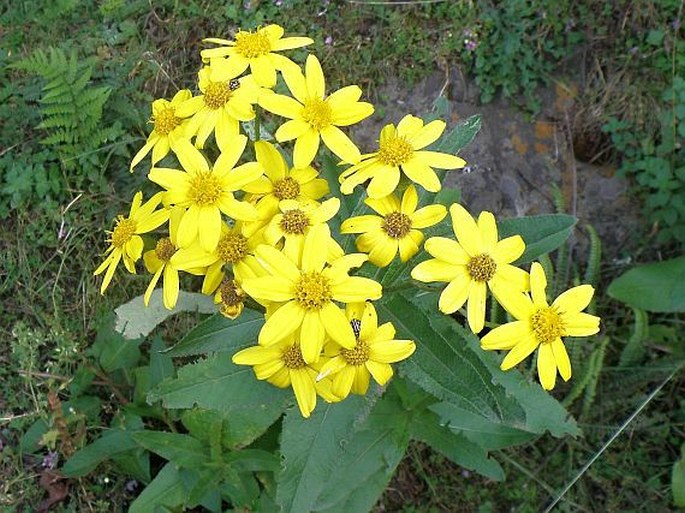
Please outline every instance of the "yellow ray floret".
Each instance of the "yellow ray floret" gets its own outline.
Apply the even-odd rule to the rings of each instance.
[[[153,168],[148,175],[149,179],[166,189],[165,202],[187,208],[178,228],[178,243],[181,248],[187,248],[199,237],[200,246],[207,252],[213,252],[221,238],[222,213],[234,219],[252,221],[258,219],[258,212],[253,205],[236,199],[233,193],[239,190],[246,184],[255,181],[264,171],[257,162],[250,162],[234,168],[244,150],[247,140],[245,136],[239,135],[233,145],[219,156],[212,169],[200,152],[187,142],[180,146],[177,155],[185,171],[165,168]]]
[[[439,310],[447,314],[453,313],[467,303],[467,317],[469,326],[474,333],[479,333],[484,327],[486,303],[486,294],[488,287],[496,300],[501,303],[514,294],[527,290],[529,285],[528,273],[510,264],[523,254],[525,247],[523,239],[518,235],[499,240],[495,217],[489,212],[482,212],[476,222],[460,204],[453,204],[450,208],[453,230],[457,241],[443,237],[433,237],[428,239],[425,244],[426,251],[435,258],[420,263],[412,270],[411,277],[422,282],[449,282],[448,286],[442,291],[439,301]]]
[[[509,350],[501,365],[502,370],[508,370],[522,361],[538,348],[537,363],[538,375],[543,388],[549,391],[555,386],[557,371],[566,382],[572,375],[570,360],[561,337],[570,336],[582,337],[596,334],[599,330],[600,318],[583,312],[590,302],[595,291],[591,285],[581,285],[570,289],[561,294],[549,306],[546,295],[546,278],[542,266],[536,262],[531,266],[530,279],[531,295],[521,294],[509,298],[502,306],[517,320],[495,328],[481,339],[481,348],[488,350]]]
[[[306,62],[304,75],[299,68],[284,71],[283,77],[294,98],[274,93],[265,93],[260,96],[259,105],[270,112],[291,119],[278,128],[275,135],[279,143],[295,139],[294,154],[294,167],[305,168],[311,163],[317,152],[322,138],[325,145],[344,162],[355,163],[360,159],[359,149],[339,127],[352,125],[371,115],[374,110],[370,103],[360,102],[361,89],[355,85],[345,87],[327,96],[325,94],[325,79],[318,59],[314,55],[309,55]]]
[[[249,67],[260,86],[271,88],[275,86],[277,77],[276,70],[282,71],[289,68],[298,67],[295,63],[286,57],[275,52],[303,47],[313,43],[313,40],[307,37],[283,37],[284,29],[278,25],[272,24],[259,29],[254,32],[239,30],[232,41],[219,38],[206,38],[203,42],[218,44],[223,46],[216,48],[201,50],[201,56],[205,61],[217,58],[227,57],[224,72],[231,77],[240,75]]]
[[[278,342],[296,330],[301,329],[302,354],[306,363],[318,361],[326,335],[345,348],[352,349],[356,343],[352,328],[337,303],[358,302],[382,297],[382,289],[379,283],[365,277],[350,277],[348,273],[351,267],[358,267],[368,258],[364,254],[355,254],[343,256],[331,264],[327,264],[327,250],[331,233],[327,225],[321,224],[312,228],[305,238],[299,266],[278,250],[268,245],[259,245],[254,254],[267,272],[267,276],[244,280],[242,286],[246,293],[254,298],[283,304],[267,320],[259,335],[259,344],[268,346]]]
[[[357,250],[370,254],[368,259],[375,265],[382,267],[389,265],[399,251],[401,262],[406,262],[418,252],[423,240],[423,233],[419,230],[434,225],[444,219],[447,214],[446,208],[442,204],[430,205],[417,210],[418,196],[415,187],[411,184],[405,191],[400,202],[395,195],[390,195],[380,199],[367,198],[364,202],[381,216],[367,215],[353,217],[344,221],[341,226],[341,234],[355,233],[363,234],[356,239]]]
[[[142,204],[142,192],[137,192],[134,197],[128,217],[118,216],[115,222],[115,226],[108,240],[110,244],[106,251],[106,258],[94,272],[94,276],[106,271],[101,287],[100,292],[104,293],[112,279],[115,270],[120,260],[123,260],[126,269],[131,273],[135,273],[135,262],[140,259],[143,249],[143,241],[139,234],[151,232],[169,219],[169,211],[165,209],[155,210],[162,200],[162,193],[157,193],[144,204]]]
[[[326,355],[332,358],[322,366],[317,380],[331,375],[332,381],[332,393],[341,399],[347,397],[350,392],[361,395],[366,394],[372,376],[379,385],[385,385],[393,375],[391,364],[408,358],[417,348],[412,340],[395,340],[395,328],[389,322],[379,326],[376,310],[370,302],[348,304],[346,308],[346,316],[352,326],[357,339],[354,347],[350,349],[331,344],[331,350],[327,348]]]
[[[441,152],[422,150],[439,139],[445,129],[445,122],[440,120],[432,121],[426,124],[418,117],[407,115],[396,126],[389,124],[381,130],[378,151],[363,156],[360,162],[344,171],[339,177],[343,194],[350,194],[356,186],[370,179],[367,191],[370,198],[381,198],[392,193],[399,183],[401,171],[412,181],[420,185],[428,191],[435,192],[440,191],[441,183],[433,168],[446,169],[455,169],[462,168],[467,164],[464,160],[454,155]]]

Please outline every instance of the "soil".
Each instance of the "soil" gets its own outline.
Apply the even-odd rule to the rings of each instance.
[[[420,116],[431,111],[435,100],[445,94],[449,101],[448,130],[461,120],[475,114],[481,115],[481,130],[471,144],[459,153],[468,163],[467,169],[448,172],[444,185],[461,189],[463,204],[475,215],[484,209],[493,212],[497,218],[552,213],[556,212],[553,191],[556,185],[563,194],[566,212],[573,214],[579,219],[573,242],[581,254],[585,251],[588,239],[583,225],[591,224],[597,231],[602,241],[605,258],[616,258],[624,247],[630,245],[641,226],[638,203],[627,195],[628,185],[626,180],[617,176],[615,166],[590,164],[577,159],[573,152],[572,129],[577,87],[560,83],[540,92],[543,105],[541,112],[533,119],[515,105],[501,98],[484,105],[478,101],[479,93],[477,85],[455,72],[447,76],[443,73],[435,73],[410,89],[391,79],[376,90],[374,101],[377,114],[362,123],[354,135],[364,152],[376,147],[378,135],[383,125],[390,122],[397,123],[407,112]]]

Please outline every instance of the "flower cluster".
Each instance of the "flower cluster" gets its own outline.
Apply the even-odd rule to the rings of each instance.
[[[391,365],[409,357],[415,350],[415,341],[396,339],[393,324],[379,322],[373,301],[381,299],[384,290],[376,280],[353,273],[366,262],[382,268],[397,259],[404,264],[420,252],[424,239],[422,231],[446,218],[448,209],[439,203],[420,206],[420,191],[438,192],[442,183],[434,169],[460,169],[467,164],[458,156],[426,149],[441,137],[447,125],[438,119],[427,123],[412,114],[382,128],[377,152],[363,154],[344,129],[370,116],[375,110],[355,84],[329,93],[319,59],[309,54],[303,68],[279,52],[308,46],[312,41],[305,37],[285,37],[282,27],[270,25],[252,32],[238,31],[232,40],[211,38],[205,41],[219,46],[201,51],[203,66],[198,74],[197,93],[182,89],[171,100],[159,99],[152,103],[152,132],[131,163],[131,172],[151,153],[148,179],[162,189],[144,203],[141,191],[135,195],[129,214],[116,219],[104,260],[94,274],[104,273],[101,292],[109,286],[120,260],[131,274],[141,257],[152,278],[143,298],[146,305],[162,277],[163,304],[171,310],[177,303],[183,273],[202,276],[202,293],[212,295],[220,313],[235,320],[247,305],[264,311],[265,321],[255,345],[234,354],[235,364],[252,366],[257,377],[279,387],[292,387],[302,416],[309,417],[319,397],[330,403],[367,392],[371,379],[384,386],[394,373]],[[599,319],[580,312],[593,296],[591,286],[569,290],[549,306],[544,295],[544,273],[535,265],[530,275],[512,264],[525,250],[520,236],[499,240],[494,216],[484,211],[476,222],[460,204],[449,207],[456,240],[434,236],[426,241],[425,250],[435,258],[419,263],[411,272],[415,280],[450,282],[440,296],[439,310],[452,314],[466,303],[468,323],[475,334],[484,328],[487,290],[518,320],[490,331],[482,340],[484,349],[511,349],[502,366],[511,368],[540,345],[538,364],[543,387],[553,387],[556,368],[566,380],[571,374],[561,336],[596,333]],[[322,142],[340,161],[339,189],[343,195],[365,190],[365,203],[375,214],[356,215],[341,221],[340,234],[356,234],[357,253],[346,254],[328,223],[340,213],[341,199],[330,195],[331,185],[318,173],[314,163]],[[276,143],[293,142],[291,160],[274,144],[260,138],[267,113],[286,120],[273,128]],[[141,235],[157,231],[165,224],[167,229],[148,248]]]

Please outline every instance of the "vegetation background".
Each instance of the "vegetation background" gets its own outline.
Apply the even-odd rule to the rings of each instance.
[[[0,445],[0,511],[122,512],[140,490],[140,483],[105,463],[83,478],[67,481],[55,474],[66,459],[107,427],[117,406],[132,400],[135,393],[127,368],[106,364],[119,358],[146,363],[148,350],[103,356],[103,346],[112,339],[111,310],[144,290],[145,277],[118,274],[107,296],[101,297],[92,273],[104,249],[103,232],[145,181],[143,171],[129,175],[128,162],[147,136],[150,101],[194,84],[204,36],[229,37],[238,27],[249,29],[275,21],[289,33],[310,36],[333,88],[357,82],[373,100],[390,78],[410,89],[436,70],[456,69],[477,87],[482,104],[502,96],[533,119],[541,114],[540,92],[560,83],[574,83],[574,106],[569,126],[577,159],[607,166],[630,183],[632,197],[644,208],[641,225],[627,245],[604,250],[613,257],[600,262],[600,239],[590,227],[592,254],[566,248],[552,256],[558,289],[589,276],[597,283],[596,311],[603,317],[603,334],[574,355],[574,385],[554,391],[580,422],[585,437],[558,441],[547,437],[497,454],[508,475],[504,483],[493,482],[461,469],[421,444],[413,445],[376,510],[409,512],[456,511],[540,511],[573,483],[557,507],[563,511],[675,511],[671,477],[685,437],[685,380],[683,376],[683,316],[677,313],[650,314],[611,299],[603,290],[630,264],[681,256],[685,239],[685,50],[681,24],[682,0],[615,1],[532,0],[415,2],[271,1],[28,0],[0,3]],[[158,334],[160,340],[174,340],[200,317],[173,317]],[[564,210],[563,195],[557,194],[558,210]]]

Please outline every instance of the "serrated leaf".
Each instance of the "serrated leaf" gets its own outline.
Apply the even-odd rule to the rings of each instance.
[[[132,439],[132,432],[117,428],[107,430],[97,439],[74,454],[65,464],[61,470],[66,477],[75,478],[84,476],[90,473],[101,463],[122,454],[134,451],[138,448],[138,444]]]
[[[435,311],[428,315],[402,295],[396,294],[379,303],[378,308],[379,318],[393,323],[398,332],[398,338],[406,338],[414,340],[417,346],[417,351],[400,365],[402,373],[434,396],[460,406],[494,421],[522,422],[524,418],[524,411],[512,401],[507,400],[504,389],[493,384],[491,374],[479,357],[468,345],[468,341],[453,329],[454,320]]]
[[[209,461],[209,453],[208,446],[189,435],[168,432],[148,431],[138,431],[131,434],[134,441],[146,449],[157,454],[179,466],[189,468],[200,467]]]
[[[292,513],[311,511],[317,499],[328,482],[330,474],[338,464],[346,442],[349,438],[355,422],[361,421],[368,413],[366,398],[348,397],[343,403],[318,405],[309,419],[304,419],[296,408],[289,409],[284,419],[281,440],[282,468],[277,478],[276,502],[281,506],[283,512]]]
[[[161,400],[166,408],[191,408],[196,405],[202,408],[218,410],[231,413],[236,433],[257,429],[249,426],[259,426],[258,430],[274,421],[292,400],[292,394],[255,378],[251,367],[233,365],[230,353],[218,353],[196,363],[179,368],[176,378],[165,380],[148,394],[148,402]]]
[[[200,439],[207,434],[207,426],[218,420],[222,422],[221,439],[222,443],[225,447],[235,449],[249,445],[266,431],[280,416],[285,407],[275,408],[255,408],[229,412],[197,408],[184,412],[182,418],[183,424],[193,436]]]
[[[411,426],[412,438],[423,442],[456,464],[479,473],[491,479],[499,481],[504,480],[504,472],[498,462],[488,457],[487,451],[480,445],[470,440],[460,433],[456,432],[442,425],[439,416],[431,412],[425,412],[424,414],[415,416]]]
[[[358,425],[358,429],[346,438],[343,452],[338,463],[334,468],[316,503],[315,510],[322,513],[340,513],[369,511],[383,492],[406,451],[410,438],[410,424],[417,414],[404,408],[396,394],[390,389],[375,404],[368,418]]]
[[[627,304],[632,307],[652,312],[685,312],[685,257],[679,257],[671,260],[637,266],[617,278],[609,285],[607,292],[611,297]]]
[[[446,134],[442,136],[435,148],[435,151],[457,154],[462,149],[471,143],[481,128],[481,121],[479,115],[474,115],[460,122],[451,130]]]
[[[162,289],[155,289],[152,294],[148,307],[145,307],[142,295],[118,307],[115,311],[117,316],[115,329],[127,339],[134,339],[146,336],[157,326],[167,318],[177,313],[187,311],[205,313],[215,313],[217,309],[211,297],[202,294],[180,291],[178,301],[174,310],[168,310],[163,306]]]
[[[556,249],[568,239],[577,220],[574,216],[563,214],[547,214],[549,215],[528,216],[501,220],[498,224],[500,239],[520,234],[526,244],[526,248],[523,254],[514,264],[519,265],[533,261],[540,256]]]
[[[177,468],[171,463],[167,463],[129,507],[129,513],[157,513],[167,508],[174,509],[183,505],[186,499],[186,493]]]
[[[196,326],[182,338],[180,342],[165,353],[173,357],[194,355],[215,352],[234,352],[237,348],[256,343],[259,332],[264,323],[264,314],[246,308],[239,317],[234,320],[229,319],[220,314],[215,314]]]

